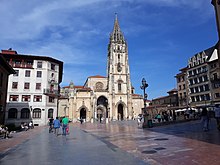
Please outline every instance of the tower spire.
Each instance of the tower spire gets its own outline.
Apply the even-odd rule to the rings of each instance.
[[[118,16],[116,12],[115,14],[115,18],[113,30],[111,34],[110,40],[114,42],[120,42],[124,43],[125,42],[123,34],[120,29],[119,23],[118,20]]]

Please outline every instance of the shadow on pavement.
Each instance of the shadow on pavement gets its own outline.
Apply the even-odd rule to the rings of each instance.
[[[209,124],[209,131],[204,132],[202,129],[202,124],[200,120],[192,121],[184,123],[174,124],[167,125],[150,128],[147,128],[148,131],[160,132],[161,133],[172,135],[180,137],[188,138],[197,140],[209,143],[220,145],[220,131],[218,131],[216,125],[216,120],[212,118]]]

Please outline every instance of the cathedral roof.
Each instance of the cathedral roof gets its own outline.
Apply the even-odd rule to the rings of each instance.
[[[105,77],[100,75],[97,75],[88,77],[89,78],[107,78]]]

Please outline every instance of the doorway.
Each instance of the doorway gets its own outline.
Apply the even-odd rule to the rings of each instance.
[[[84,108],[83,107],[80,111],[80,119],[86,120],[86,109]]]
[[[124,118],[123,110],[123,106],[124,105],[120,104],[118,106],[118,120],[123,120]]]

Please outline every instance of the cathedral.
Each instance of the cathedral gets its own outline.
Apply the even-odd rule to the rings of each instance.
[[[60,95],[58,107],[59,108],[58,113],[58,117],[66,116],[74,122],[82,118],[85,122],[101,121],[108,123],[109,121],[122,120],[132,119],[137,117],[137,115],[142,113],[142,109],[144,106],[143,99],[142,95],[134,94],[134,89],[131,83],[129,66],[128,57],[128,47],[126,41],[122,32],[119,25],[118,19],[116,14],[113,30],[111,33],[108,46],[107,63],[107,76],[103,76],[97,75],[88,77],[83,86],[77,86],[72,82],[67,86],[63,87],[60,91]]]

